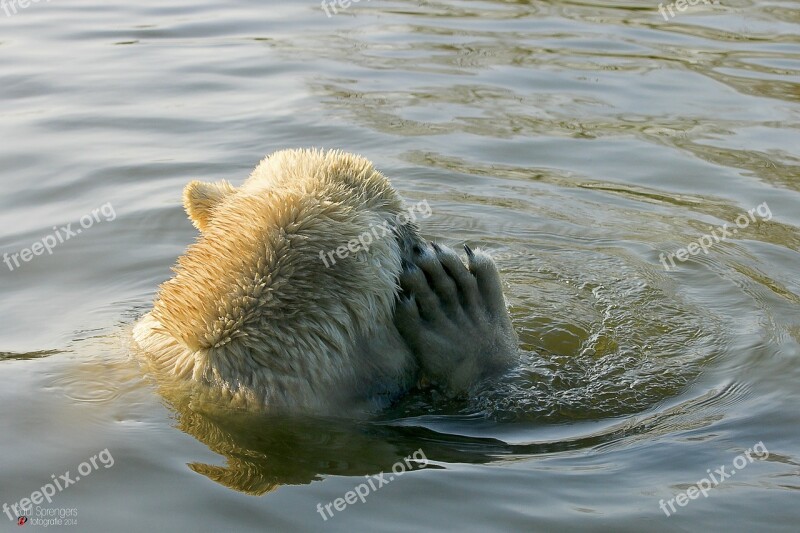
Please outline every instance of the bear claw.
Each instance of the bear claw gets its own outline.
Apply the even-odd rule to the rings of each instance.
[[[468,391],[478,381],[508,367],[518,352],[517,339],[506,308],[499,274],[492,258],[482,251],[474,251],[466,245],[467,264],[450,248],[433,243],[409,261],[411,267],[400,274],[401,290],[416,300],[416,305],[403,302],[396,308],[395,321],[398,330],[417,358],[424,376],[432,381],[443,385],[449,393],[456,394]]]

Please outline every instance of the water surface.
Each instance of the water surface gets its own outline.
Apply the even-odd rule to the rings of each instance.
[[[55,495],[43,508],[79,510],[74,531],[710,531],[797,531],[800,463],[800,312],[800,9],[794,1],[741,0],[699,5],[665,21],[655,1],[361,1],[328,17],[318,2],[139,2],[58,0],[0,13],[0,181],[0,253],[12,255],[43,239],[65,237],[64,225],[82,231],[12,269],[0,263],[0,502],[16,502],[107,448],[115,461]],[[524,357],[520,368],[465,403],[417,394],[370,421],[267,417],[217,410],[190,397],[167,400],[132,358],[127,342],[131,324],[146,311],[177,257],[197,235],[180,206],[181,189],[190,179],[243,181],[256,162],[274,150],[302,146],[341,148],[371,158],[409,201],[427,200],[434,211],[421,228],[427,237],[454,246],[465,242],[491,250],[500,265]],[[316,511],[420,448],[430,460],[325,521]],[[730,473],[738,456],[761,442],[768,453],[668,516],[660,507],[724,464]],[[726,225],[738,232],[672,267],[666,258]],[[84,228],[81,218],[110,204]]]

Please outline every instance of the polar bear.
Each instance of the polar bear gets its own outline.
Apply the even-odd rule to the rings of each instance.
[[[204,389],[234,406],[265,408],[269,410],[340,414],[345,410],[372,412],[383,407],[421,381],[430,382],[451,394],[467,392],[475,383],[512,363],[518,344],[506,309],[496,265],[487,254],[467,248],[467,267],[453,250],[425,242],[402,200],[384,176],[365,158],[339,151],[281,150],[263,160],[239,189],[224,180],[214,183],[189,182],[183,193],[184,208],[201,235],[174,267],[174,277],[161,285],[153,309],[134,326],[133,341],[155,372]]]

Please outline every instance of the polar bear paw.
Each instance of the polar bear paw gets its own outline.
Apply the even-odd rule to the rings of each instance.
[[[465,245],[467,264],[450,248],[433,243],[423,246],[414,246],[412,261],[403,261],[403,270],[399,279],[402,290],[398,297],[395,319],[395,325],[417,358],[422,371],[422,377],[439,386],[451,396],[467,392],[476,384],[509,368],[518,357],[518,340],[513,328],[503,295],[501,279],[497,267],[489,255],[479,250],[474,251]]]

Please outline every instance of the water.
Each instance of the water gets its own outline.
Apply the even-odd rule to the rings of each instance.
[[[0,253],[14,254],[49,236],[58,243],[12,270],[0,263],[0,502],[15,503],[105,449],[113,456],[39,509],[78,509],[72,531],[584,531],[797,531],[798,512],[800,359],[800,150],[800,10],[795,2],[738,0],[693,7],[666,22],[654,2],[363,1],[328,17],[317,2],[105,2],[58,0],[0,13],[0,180]],[[513,374],[464,405],[432,397],[411,397],[370,422],[264,417],[213,410],[192,398],[167,399],[130,356],[126,336],[195,234],[180,205],[181,188],[191,179],[242,181],[260,158],[274,150],[299,146],[338,147],[371,158],[408,200],[428,200],[434,211],[422,228],[427,236],[452,245],[468,242],[491,250],[501,267],[526,360]],[[324,521],[316,510],[420,449],[429,460]],[[737,233],[665,271],[659,257],[689,246],[765,203]],[[689,501],[687,490],[722,466],[730,470],[737,473]],[[738,455],[755,447],[745,467]]]

